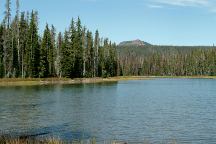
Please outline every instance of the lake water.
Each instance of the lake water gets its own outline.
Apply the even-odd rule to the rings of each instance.
[[[121,81],[117,83],[88,84],[72,85],[29,86],[25,87],[0,87],[0,131],[3,133],[8,133],[16,135],[21,135],[25,134],[43,136],[54,136],[65,140],[82,139],[86,139],[94,137],[98,140],[108,140],[113,139],[139,142],[148,141],[152,143],[172,141],[173,140],[179,143],[192,143],[196,144],[211,143],[216,143],[216,80],[206,79],[158,79],[154,80],[126,81]]]

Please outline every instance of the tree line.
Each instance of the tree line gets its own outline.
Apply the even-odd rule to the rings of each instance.
[[[19,77],[24,78],[36,78],[59,77],[79,78],[86,77],[100,77],[117,76],[117,59],[116,44],[106,39],[100,38],[98,30],[94,33],[93,33],[81,24],[80,17],[76,20],[72,19],[69,28],[64,33],[58,32],[57,34],[56,29],[53,25],[49,26],[47,23],[42,36],[39,34],[38,21],[38,11],[24,12],[20,12],[20,8],[19,0],[16,0],[16,13],[14,17],[12,17],[11,10],[11,0],[6,0],[5,11],[5,15],[3,20],[0,25],[0,77],[3,78]]]
[[[216,48],[208,46],[195,46],[191,47],[187,46],[156,46],[152,45],[150,46],[140,46],[126,47],[124,46],[118,47],[119,57],[119,63],[121,75],[135,75],[156,76],[216,76]]]

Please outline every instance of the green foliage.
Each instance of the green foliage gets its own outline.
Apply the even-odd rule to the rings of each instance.
[[[74,73],[73,77],[79,77],[79,78],[83,77],[83,53],[82,38],[82,27],[80,18],[78,18],[76,28],[77,28],[76,30],[75,37],[74,48],[73,47],[74,51],[75,58],[74,67]]]
[[[71,46],[69,38],[69,32],[65,31],[64,35],[64,39],[62,44],[62,48],[60,49],[62,49],[61,54],[62,55],[61,60],[61,66],[62,76],[65,77],[71,77],[71,71],[73,68],[73,53],[71,49]]]
[[[12,42],[12,46],[13,52],[12,51],[13,60],[12,66],[13,68],[12,72],[13,72],[12,76],[15,77],[17,77],[19,74],[19,68],[18,55],[17,40],[14,36],[13,38]]]
[[[56,76],[56,70],[55,66],[56,56],[56,43],[55,45],[56,30],[55,28],[52,24],[51,29],[49,33],[50,33],[49,36],[50,34],[50,39],[48,51],[49,68],[49,75],[53,77]]]
[[[167,76],[191,76],[195,75],[208,76],[214,76],[216,73],[215,67],[216,67],[215,59],[216,55],[216,48],[214,47],[198,46],[200,47],[172,46],[134,46],[128,47],[120,46],[117,48],[119,55],[120,53],[119,60],[119,64],[124,75],[144,75]]]
[[[37,12],[32,11],[31,16],[29,28],[28,32],[27,55],[28,53],[27,60],[27,76],[36,78],[39,77],[40,58],[40,52],[39,37],[38,33],[37,16]]]
[[[15,18],[11,25],[11,33],[12,39],[11,37],[12,41],[11,40],[12,44],[12,77],[17,77],[19,74],[19,68],[18,53],[18,44],[17,29],[18,29],[17,24],[17,18]]]
[[[116,67],[116,55],[112,44],[106,46],[99,43],[103,43],[99,36],[99,32],[96,31],[94,39],[89,29],[86,33],[86,28],[82,26],[80,18],[78,17],[77,21],[72,20],[69,30],[65,30],[64,38],[62,38],[61,32],[56,40],[56,29],[52,24],[51,30],[47,24],[42,37],[39,36],[38,31],[38,13],[32,10],[31,14],[23,12],[20,15],[19,8],[19,0],[16,0],[16,14],[11,23],[11,1],[7,0],[6,6],[5,17],[0,28],[0,77],[20,77],[24,78],[29,77],[33,78],[44,77],[42,78],[60,76],[74,78],[103,76],[112,76],[116,75],[116,70],[111,70]]]
[[[44,78],[49,76],[51,72],[51,68],[50,64],[52,61],[51,54],[50,50],[52,49],[50,30],[49,29],[48,24],[47,24],[44,32],[42,41],[41,45],[40,54],[40,77]]]
[[[28,49],[27,48],[28,36],[27,38],[28,32],[28,22],[25,17],[25,13],[23,13],[25,12],[21,13],[21,17],[19,23],[19,49],[20,53],[19,55],[20,63],[19,61],[21,72],[21,77],[24,78],[26,76],[27,68],[28,53],[27,52]]]
[[[62,48],[63,40],[61,32],[58,34],[56,48],[56,56],[55,67],[56,75],[59,77],[63,76],[62,75],[61,67],[61,63],[62,53],[61,54]]]
[[[5,72],[3,73],[5,73],[5,77],[9,78],[10,76],[11,78],[12,72],[12,59],[13,61],[12,56],[12,35],[11,28],[7,29],[5,29],[4,32],[3,36],[4,46],[4,66],[5,70],[4,68]]]
[[[3,39],[3,34],[4,28],[1,24],[0,26],[0,78],[3,78],[4,76],[4,64],[3,60],[4,56],[4,48],[3,45],[4,47],[3,42],[4,42]]]
[[[92,33],[89,31],[87,31],[87,56],[86,60],[87,58],[86,67],[87,72],[86,76],[89,77],[93,77],[94,67],[94,55],[93,40]]]
[[[100,45],[99,42],[100,44],[99,32],[97,29],[95,33],[94,44],[94,77],[96,76],[100,76],[98,74],[99,58],[99,49]]]

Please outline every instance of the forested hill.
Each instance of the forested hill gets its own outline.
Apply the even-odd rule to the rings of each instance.
[[[168,53],[172,51],[181,51],[185,53],[189,52],[193,50],[200,49],[209,49],[216,48],[216,47],[212,46],[186,46],[162,45],[154,45],[147,42],[146,42],[139,40],[139,42],[136,41],[138,40],[134,40],[130,41],[126,41],[122,42],[117,45],[117,51],[123,53],[123,54],[132,53],[136,53],[138,55],[144,56],[150,54],[154,52],[163,53]]]
[[[120,43],[117,47],[119,58],[119,62],[124,76],[125,75],[146,75],[179,76],[183,76],[204,75],[216,75],[216,47],[212,46],[168,46],[146,45],[138,45],[134,43],[129,45],[122,43]]]

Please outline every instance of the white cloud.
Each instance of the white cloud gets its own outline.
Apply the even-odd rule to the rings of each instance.
[[[195,7],[205,9],[210,12],[216,13],[216,0],[149,0],[150,4],[147,6],[150,8],[164,8],[168,6],[177,7]]]
[[[207,6],[211,3],[210,2],[209,0],[153,0],[158,3],[163,4],[178,6]]]
[[[216,13],[216,7],[212,7],[210,10],[211,11],[209,12]]]
[[[154,8],[159,9],[164,7],[161,5],[149,4],[150,5],[146,5],[150,8]]]
[[[100,0],[82,0],[80,1],[87,2],[98,2]]]

